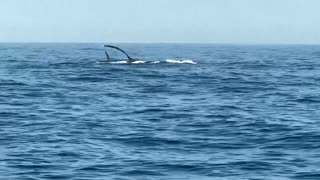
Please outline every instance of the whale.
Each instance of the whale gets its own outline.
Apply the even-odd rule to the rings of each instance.
[[[128,63],[130,63],[138,60],[140,59],[133,58],[127,54],[124,50],[116,46],[112,45],[104,45],[105,54],[106,54],[108,62],[109,61],[111,61],[111,59],[106,49],[106,48],[110,48],[115,49],[123,53],[127,58]]]

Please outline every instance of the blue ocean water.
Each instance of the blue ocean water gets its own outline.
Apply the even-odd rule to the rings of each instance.
[[[105,57],[101,44],[4,44],[0,45],[0,179],[38,180],[42,179],[103,180],[107,179],[128,180],[169,180],[256,179],[320,179],[320,46],[286,45],[228,45],[206,44],[116,44],[135,57],[145,59],[152,63],[127,64],[123,63],[104,63]]]

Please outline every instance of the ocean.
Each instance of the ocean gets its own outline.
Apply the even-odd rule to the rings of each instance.
[[[51,179],[72,180],[191,180],[290,179],[320,179],[320,46],[314,45],[235,45],[213,44],[115,44],[143,61],[130,64],[122,62],[107,63],[102,44],[96,43],[81,44],[65,43],[0,43],[0,179],[29,180]]]

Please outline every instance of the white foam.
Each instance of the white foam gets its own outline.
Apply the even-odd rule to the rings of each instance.
[[[138,60],[136,61],[130,62],[133,64],[139,64],[147,62],[145,61]]]
[[[186,59],[180,59],[182,60],[176,59],[177,60],[173,59],[166,59],[165,62],[171,63],[186,64],[198,64],[192,60]]]
[[[151,62],[153,64],[157,64],[161,62],[159,61],[155,61]]]
[[[125,61],[114,61],[109,63],[113,64],[127,64],[129,62]]]
[[[139,60],[131,62],[125,61],[126,60],[118,61],[99,61],[95,63],[102,63],[119,64],[145,64],[143,63],[157,64],[165,62],[168,63],[185,64],[198,64],[192,60],[188,59],[165,59],[167,60],[159,61],[145,61]]]

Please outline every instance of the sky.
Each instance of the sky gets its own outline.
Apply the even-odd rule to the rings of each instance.
[[[0,0],[0,42],[99,42],[122,43],[218,43],[247,44],[320,44],[320,0]]]

